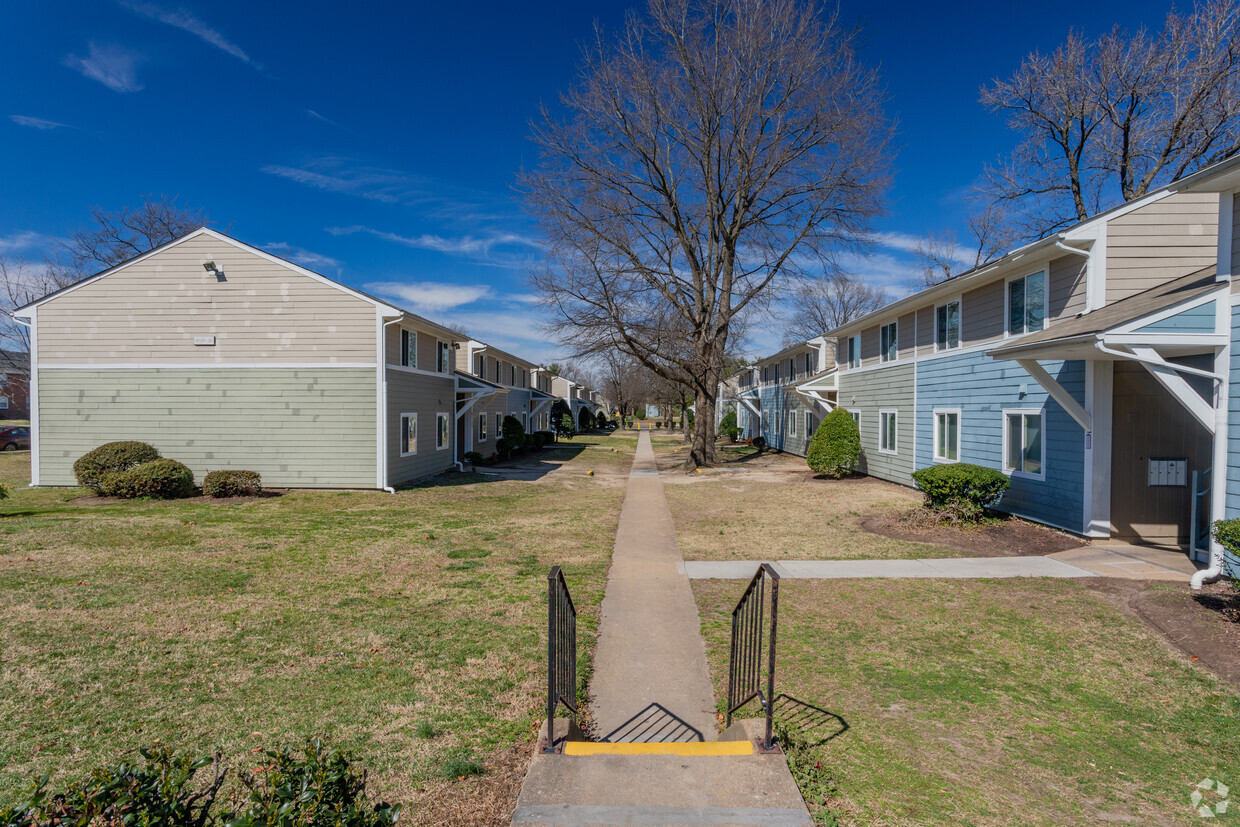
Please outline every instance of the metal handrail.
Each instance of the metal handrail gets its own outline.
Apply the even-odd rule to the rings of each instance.
[[[769,563],[762,563],[732,612],[731,644],[729,666],[727,725],[731,726],[732,714],[757,696],[765,712],[766,722],[762,749],[773,749],[773,712],[778,610],[779,575]],[[762,656],[766,593],[766,582],[771,581],[770,596],[770,627],[765,694],[762,685],[763,670]]]
[[[555,753],[554,718],[559,705],[563,703],[575,716],[578,712],[576,701],[576,618],[577,614],[560,566],[554,566],[548,576],[548,683],[547,706],[547,739],[543,752]]]

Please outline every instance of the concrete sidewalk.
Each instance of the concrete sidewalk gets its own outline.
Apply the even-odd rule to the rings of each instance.
[[[1075,578],[1097,576],[1092,572],[1050,557],[1032,556],[1028,557],[902,559],[890,560],[848,560],[780,561],[771,564],[782,578],[799,579],[894,578],[944,578],[955,579],[1033,577]],[[682,564],[683,570],[690,579],[750,579],[762,561],[687,561]]]
[[[600,630],[590,687],[591,708],[600,741],[715,741],[716,735],[714,699],[696,605],[689,582],[681,568],[683,562],[676,542],[675,531],[656,466],[648,431],[642,431],[628,484],[603,603]]]

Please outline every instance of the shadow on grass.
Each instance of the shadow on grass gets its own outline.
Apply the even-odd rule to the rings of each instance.
[[[849,725],[841,716],[788,695],[781,694],[776,697],[774,707],[775,719],[782,725],[794,728],[799,732],[805,747],[818,747],[842,735],[849,729]]]
[[[493,465],[483,465],[472,471],[451,471],[429,479],[399,484],[394,486],[399,492],[424,488],[460,486],[511,480],[535,481],[559,469],[562,464],[576,458],[590,446],[582,443],[557,442],[533,454],[524,454]]]

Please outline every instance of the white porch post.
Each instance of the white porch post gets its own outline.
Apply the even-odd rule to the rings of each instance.
[[[1110,489],[1112,442],[1113,398],[1113,362],[1101,360],[1088,360],[1086,364],[1086,405],[1095,428],[1085,434],[1085,496],[1086,500],[1084,534],[1089,537],[1108,538],[1110,534]]]

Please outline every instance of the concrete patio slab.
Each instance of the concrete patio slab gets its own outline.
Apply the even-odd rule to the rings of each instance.
[[[1047,577],[1068,578],[1097,576],[1095,573],[1061,560],[1035,556],[1031,557],[967,558],[948,558],[893,560],[779,561],[772,565],[783,579],[935,578],[962,579],[1029,577]],[[690,579],[747,579],[753,576],[760,561],[686,561],[682,566]]]
[[[1188,582],[1196,571],[1201,567],[1182,552],[1118,542],[1103,542],[1051,554],[1052,558],[1092,572],[1100,576],[1124,579],[1151,580],[1161,580],[1175,582]]]

